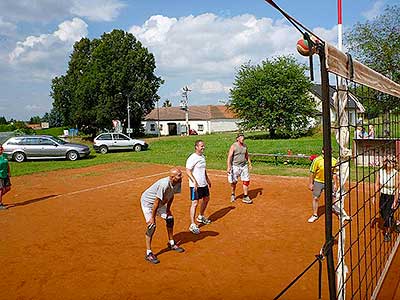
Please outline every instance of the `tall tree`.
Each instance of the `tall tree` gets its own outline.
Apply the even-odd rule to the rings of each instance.
[[[306,67],[297,63],[295,59],[291,56],[282,56],[273,59],[264,61],[259,65],[253,66],[249,64],[242,65],[237,74],[230,93],[230,100],[229,107],[244,121],[240,124],[243,129],[258,129],[267,130],[271,138],[281,138],[298,137],[305,133],[309,123],[309,118],[313,117],[315,110],[315,104],[309,93],[312,84],[305,74]]]
[[[170,100],[168,99],[166,99],[163,103],[162,107],[172,107],[172,104]]]
[[[350,31],[345,34],[346,42],[351,54],[361,62],[396,82],[400,84],[400,7],[396,5],[392,6],[387,6],[383,13],[372,20],[361,23],[357,23]],[[369,101],[365,104],[367,116],[372,118],[393,108],[393,97],[386,95],[380,95],[370,96],[378,101]]]
[[[386,7],[384,13],[365,23],[357,23],[345,36],[348,47],[350,51],[357,59],[396,82],[400,82],[400,7],[396,5]]]
[[[6,125],[7,123],[7,121],[5,117],[3,116],[1,117],[0,118],[0,125]]]
[[[84,131],[94,134],[101,128],[112,128],[112,119],[118,119],[127,124],[127,110],[129,101],[130,123],[136,134],[140,131],[141,121],[144,116],[153,109],[158,98],[157,91],[163,81],[153,73],[156,67],[154,57],[133,35],[122,30],[113,30],[112,32],[103,34],[100,39],[91,40],[84,38],[75,43],[73,51],[70,57],[69,66],[65,75],[53,79],[51,95],[54,99],[53,106],[56,112],[61,115],[63,125],[77,126]]]

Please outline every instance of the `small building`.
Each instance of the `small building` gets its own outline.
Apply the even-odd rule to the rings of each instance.
[[[350,125],[356,125],[358,119],[357,115],[365,113],[365,109],[356,97],[356,96],[351,93],[348,93],[348,103],[346,107],[346,111],[348,112],[349,122]],[[311,90],[312,95],[315,100],[317,110],[320,112],[320,116],[322,117],[322,91],[321,84],[314,84]],[[333,86],[329,86],[329,95],[331,111],[331,122],[336,122],[336,115],[334,105],[334,101],[333,96],[337,89]]]
[[[225,105],[205,105],[203,106],[189,106],[188,111],[188,118],[189,130],[192,134],[195,131],[198,135],[219,132],[226,132],[238,130],[238,124],[240,121]],[[163,135],[181,135],[187,133],[186,124],[186,111],[181,109],[180,107],[161,107],[154,109],[147,115],[142,123],[146,134]]]

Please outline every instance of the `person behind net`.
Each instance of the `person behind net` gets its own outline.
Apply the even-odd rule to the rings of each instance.
[[[388,243],[391,239],[391,227],[394,225],[393,212],[397,206],[398,198],[398,173],[395,167],[395,160],[391,158],[385,158],[383,162],[383,166],[377,174],[375,184],[375,190],[380,193],[379,202],[379,208],[381,217],[383,220],[383,227],[384,241]],[[372,201],[375,203],[375,196]]]
[[[231,202],[235,202],[236,198],[235,194],[236,186],[240,176],[242,182],[243,188],[243,197],[242,202],[249,204],[253,203],[253,202],[248,195],[248,190],[250,182],[250,178],[249,169],[251,169],[251,162],[249,157],[247,145],[244,142],[244,134],[240,133],[236,137],[236,142],[232,144],[229,150],[227,160],[227,167],[228,181],[231,186]]]
[[[9,163],[6,154],[4,154],[4,150],[1,144],[0,145],[0,210],[6,210],[7,206],[3,204],[3,196],[11,190],[11,183],[10,178],[11,176]]]
[[[153,253],[151,247],[152,239],[156,229],[156,216],[158,215],[165,220],[169,240],[168,245],[168,249],[178,252],[184,252],[184,249],[175,244],[173,237],[174,218],[171,211],[171,206],[174,199],[174,193],[181,193],[182,172],[177,168],[172,168],[169,173],[170,176],[160,179],[143,192],[141,199],[141,207],[147,226],[145,236],[147,249],[145,259],[151,263],[158,264],[159,262],[158,258]]]
[[[324,151],[322,148],[321,155],[312,160],[310,168],[309,184],[309,188],[312,192],[312,204],[313,214],[308,220],[309,223],[312,223],[319,219],[318,210],[319,204],[318,202],[323,190],[325,189],[324,166]],[[335,196],[336,192],[339,187],[339,181],[337,160],[332,157],[332,184],[333,200],[335,200]],[[350,221],[351,217],[347,215],[347,214],[343,208],[338,207],[338,205],[334,203],[332,206],[333,212],[342,217],[343,221]]]
[[[206,170],[206,160],[204,155],[205,145],[204,141],[198,139],[195,143],[195,152],[190,155],[186,162],[186,172],[189,179],[190,197],[191,202],[190,215],[191,223],[188,230],[194,234],[199,234],[200,232],[199,226],[195,222],[195,218],[197,206],[200,205],[199,214],[196,221],[205,225],[211,224],[211,220],[204,216],[209,200],[210,194],[211,183]]]

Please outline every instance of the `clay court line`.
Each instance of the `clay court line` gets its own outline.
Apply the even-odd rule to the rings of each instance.
[[[106,188],[117,185],[134,181],[142,179],[149,178],[162,175],[164,174],[168,174],[170,172],[166,171],[168,172],[165,172],[149,175],[144,176],[121,181],[108,184],[90,188],[85,189],[72,192],[70,192],[62,194],[52,197],[53,199],[65,196],[73,195],[77,194],[91,191],[101,189]]]

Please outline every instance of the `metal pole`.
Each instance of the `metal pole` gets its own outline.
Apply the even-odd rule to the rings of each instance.
[[[343,49],[343,35],[342,18],[342,0],[338,0],[338,48],[341,52]]]
[[[158,137],[160,137],[160,121],[159,106],[159,101],[157,98],[157,127]]]
[[[324,191],[325,199],[325,255],[327,259],[327,265],[330,299],[335,300],[336,298],[336,292],[335,269],[333,257],[333,250],[334,239],[332,235],[332,158],[331,135],[330,103],[329,94],[329,80],[328,73],[326,66],[324,47],[322,46],[319,51],[321,74],[322,96],[323,129],[324,168],[324,175],[325,187]]]
[[[128,96],[127,103],[127,118],[128,118],[127,122],[128,130],[127,128],[128,134],[128,136],[131,137],[130,126],[130,105],[129,98]]]

